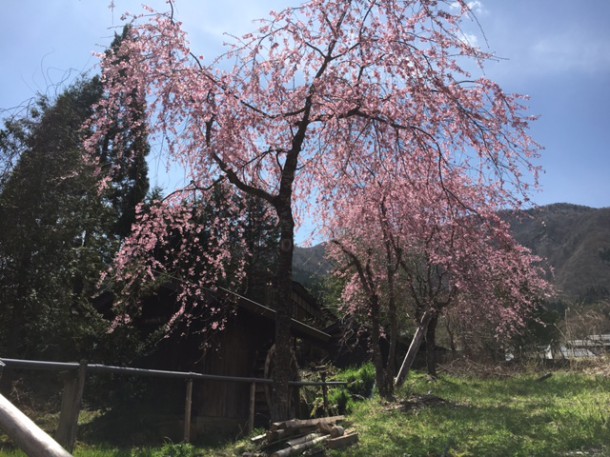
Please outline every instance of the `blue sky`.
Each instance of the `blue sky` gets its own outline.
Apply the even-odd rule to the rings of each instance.
[[[492,51],[501,59],[486,66],[486,75],[499,83],[508,91],[531,95],[531,112],[541,116],[531,130],[532,136],[545,147],[541,164],[545,170],[541,180],[543,190],[532,197],[537,204],[566,202],[596,207],[610,207],[610,26],[610,0],[481,0],[471,2],[486,37],[481,36],[475,23],[468,24],[468,33],[478,33],[477,42],[483,49]],[[114,9],[110,0],[3,0],[0,18],[0,111],[17,106],[38,92],[52,95],[61,83],[85,71],[94,72],[97,60],[91,53],[101,51],[110,43],[114,31],[121,27],[120,17],[123,11],[139,12],[141,1],[114,0]],[[195,52],[212,57],[222,48],[223,32],[239,35],[253,29],[252,20],[264,16],[270,10],[295,3],[287,0],[177,0],[177,18],[183,21]],[[151,168],[152,180],[171,187],[164,165],[154,162]],[[146,2],[163,9],[163,0]]]

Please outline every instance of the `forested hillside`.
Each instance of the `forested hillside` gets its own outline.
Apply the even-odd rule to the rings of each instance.
[[[318,283],[331,273],[332,269],[332,264],[325,256],[326,243],[321,243],[311,247],[296,247],[293,260],[293,273],[295,281],[299,282],[306,286],[311,287]]]
[[[608,255],[610,248],[610,208],[596,209],[582,206],[560,203],[529,210],[522,216],[510,215],[509,219],[514,234],[518,241],[546,259],[554,271],[554,282],[562,298],[579,301],[592,302],[608,297],[610,293],[610,259]]]
[[[521,214],[507,213],[506,217],[511,224],[512,231],[517,240],[538,255],[545,258],[554,271],[553,282],[562,298],[585,302],[594,302],[610,296],[610,208],[599,209],[563,203],[558,203],[529,210]],[[312,285],[317,283],[331,271],[331,265],[324,257],[325,244],[320,244],[309,248],[297,248],[294,260],[295,279],[307,285]]]

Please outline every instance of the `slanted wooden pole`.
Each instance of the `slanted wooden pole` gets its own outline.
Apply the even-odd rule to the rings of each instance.
[[[426,311],[422,317],[406,354],[397,376],[394,381],[395,387],[400,387],[404,384],[405,380],[419,350],[428,326],[428,324],[432,316],[432,312]]]
[[[192,410],[192,404],[193,384],[193,380],[188,378],[186,385],[185,411],[184,414],[184,442],[189,444],[191,437],[191,432]]]
[[[67,374],[64,382],[64,386],[59,424],[56,434],[57,441],[69,451],[72,452],[76,441],[78,425],[78,419],[81,407],[85,381],[87,363],[81,360],[76,376],[72,373]]]
[[[57,442],[41,429],[7,399],[2,395],[0,395],[0,426],[17,445],[22,450],[30,457],[71,457],[71,454],[64,449]]]
[[[249,416],[247,428],[247,433],[250,434],[254,429],[255,411],[256,389],[256,383],[252,382],[250,385],[250,395],[249,412]]]

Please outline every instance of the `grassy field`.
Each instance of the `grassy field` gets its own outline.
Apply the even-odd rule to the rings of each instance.
[[[351,417],[362,439],[359,447],[350,451],[349,456],[524,456],[564,456],[573,455],[610,456],[610,379],[574,374],[556,374],[543,382],[536,382],[534,376],[520,376],[508,379],[482,380],[447,377],[429,383],[425,377],[417,376],[410,380],[399,401],[388,405],[373,401],[356,405]]]
[[[394,402],[381,402],[378,398],[351,404],[350,423],[360,434],[360,443],[342,452],[334,451],[328,453],[329,457],[346,456],[360,457],[473,456],[528,456],[610,456],[610,378],[579,373],[557,372],[542,382],[535,381],[538,375],[510,375],[488,379],[459,377],[446,375],[433,382],[423,375],[413,374]],[[167,446],[163,449],[104,449],[79,445],[74,457],[154,457],[235,456],[253,448],[247,439],[239,442],[213,448],[200,448],[185,446]],[[2,451],[0,455],[11,457],[22,456],[17,452]]]

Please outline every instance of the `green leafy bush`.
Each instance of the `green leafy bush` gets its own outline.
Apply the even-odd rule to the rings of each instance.
[[[352,398],[350,394],[347,390],[343,389],[334,389],[329,395],[329,405],[331,405],[332,412],[338,414],[346,414],[352,411]]]
[[[375,370],[372,364],[369,363],[362,366],[355,373],[349,373],[345,380],[348,382],[347,389],[353,397],[361,399],[368,398],[372,395],[375,382]]]
[[[345,382],[348,384],[344,387],[330,389],[328,397],[329,409],[331,414],[347,414],[352,410],[353,402],[369,398],[372,394],[375,382],[375,370],[372,364],[366,364],[358,368],[353,368],[340,372],[333,376],[332,380]],[[311,416],[315,417],[319,415],[323,408],[323,399],[319,395],[314,401]]]

